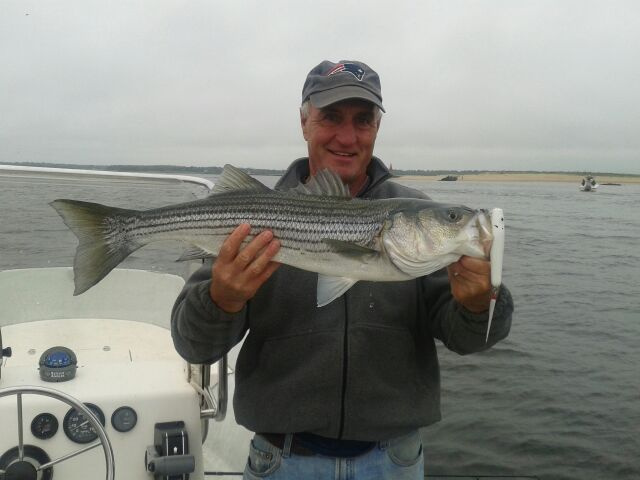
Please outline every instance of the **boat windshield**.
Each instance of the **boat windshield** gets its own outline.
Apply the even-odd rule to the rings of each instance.
[[[13,169],[0,166],[0,196],[2,207],[0,218],[0,272],[6,280],[8,270],[59,267],[72,267],[78,241],[49,203],[56,199],[65,198],[100,203],[115,207],[143,210],[205,197],[209,192],[213,178],[203,179],[180,176],[115,176],[110,171],[108,175],[45,171],[50,169]],[[134,269],[167,273],[184,276],[191,267],[183,262],[175,262],[185,247],[175,243],[167,244],[156,243],[142,248],[123,261],[117,268]],[[19,323],[19,319],[14,319],[9,323]]]

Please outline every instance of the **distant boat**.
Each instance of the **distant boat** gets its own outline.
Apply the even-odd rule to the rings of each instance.
[[[583,191],[587,192],[596,191],[599,185],[593,176],[589,175],[587,175],[582,179],[580,187],[580,190]]]
[[[458,179],[458,177],[457,176],[449,175],[448,176],[441,178],[440,181],[457,181]]]

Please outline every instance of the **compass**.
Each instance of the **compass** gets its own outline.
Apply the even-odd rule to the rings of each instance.
[[[77,359],[75,353],[68,348],[61,346],[56,346],[48,349],[40,356],[39,364],[40,376],[42,380],[49,382],[62,382],[70,380],[75,377],[77,366]]]

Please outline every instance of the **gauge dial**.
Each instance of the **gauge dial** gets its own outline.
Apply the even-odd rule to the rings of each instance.
[[[63,423],[63,429],[68,438],[74,442],[82,444],[92,442],[98,437],[97,434],[84,414],[74,409],[70,409],[65,416]],[[105,426],[105,417],[100,408],[93,404],[84,403],[100,421]]]
[[[59,426],[58,421],[54,415],[50,413],[40,413],[31,421],[31,432],[36,438],[44,440],[51,438],[56,434]]]
[[[111,422],[114,429],[120,432],[127,432],[133,429],[137,422],[137,414],[133,408],[126,406],[122,406],[115,410],[111,418]]]

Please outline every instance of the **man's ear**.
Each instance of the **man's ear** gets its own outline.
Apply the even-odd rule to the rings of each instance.
[[[300,112],[300,119],[301,127],[304,139],[307,140],[308,140],[307,135],[307,124],[308,116],[306,119],[303,115],[301,110]]]

